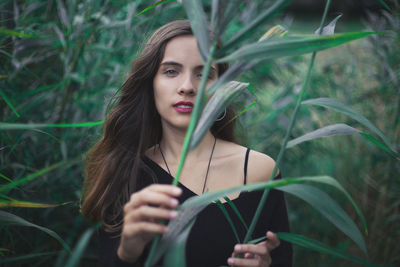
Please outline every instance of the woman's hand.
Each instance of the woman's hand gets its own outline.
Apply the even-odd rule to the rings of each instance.
[[[270,266],[272,261],[270,256],[270,252],[274,249],[280,245],[280,241],[277,236],[277,235],[270,231],[266,233],[267,240],[263,242],[256,244],[237,244],[234,249],[234,252],[232,253],[232,257],[228,259],[228,264],[231,266],[235,266],[239,267],[243,266],[266,267]],[[238,254],[242,254],[245,256],[242,258],[235,258]]]
[[[160,223],[163,219],[168,220],[176,218],[178,214],[173,209],[177,207],[179,203],[176,197],[180,196],[182,192],[180,188],[170,185],[153,184],[131,195],[130,201],[126,203],[124,207],[124,217],[120,244],[117,252],[120,259],[129,262],[134,262],[139,258],[143,251],[145,246],[153,239],[155,235],[166,233],[168,230],[167,226]]]

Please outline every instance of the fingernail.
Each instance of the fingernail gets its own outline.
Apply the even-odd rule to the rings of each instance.
[[[241,250],[241,246],[240,245],[236,245],[234,249],[236,250],[234,251],[240,251]]]
[[[178,200],[174,199],[173,198],[170,202],[172,206],[177,206],[179,204]]]
[[[176,218],[178,214],[178,212],[176,211],[171,211],[169,215],[170,218]]]
[[[228,260],[228,264],[231,265],[235,264],[234,263],[234,259],[233,258],[229,258]]]
[[[173,194],[176,195],[180,195],[182,193],[182,189],[178,188],[180,187],[176,187],[174,188],[173,189]]]
[[[165,226],[163,230],[164,233],[167,233],[169,231],[168,227]]]

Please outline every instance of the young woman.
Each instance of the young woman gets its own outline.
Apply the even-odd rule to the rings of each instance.
[[[85,169],[84,200],[82,206],[83,215],[93,220],[103,222],[104,228],[100,233],[100,265],[105,266],[142,266],[154,235],[166,233],[169,229],[159,222],[164,219],[172,220],[180,215],[173,209],[189,197],[244,184],[267,181],[276,163],[267,155],[256,152],[234,143],[233,122],[222,128],[234,115],[229,107],[214,124],[198,147],[188,154],[178,188],[170,185],[176,172],[183,143],[202,73],[203,64],[199,54],[196,40],[192,33],[189,22],[183,20],[172,22],[158,29],[149,40],[140,56],[135,60],[131,73],[123,87],[117,103],[107,116],[103,137],[88,153]],[[267,241],[254,245],[238,244],[228,223],[216,204],[210,204],[199,215],[188,238],[186,252],[187,266],[218,266],[222,265],[243,266],[292,266],[292,249],[288,243],[280,242],[274,232],[289,232],[287,213],[283,193],[272,189],[252,238],[267,236]],[[245,192],[228,196],[238,208],[249,226],[263,192]],[[211,85],[228,67],[223,64],[212,64],[207,86]],[[239,237],[242,241],[247,231],[229,206],[224,203],[238,230]],[[244,254],[244,258],[235,257],[240,253]]]

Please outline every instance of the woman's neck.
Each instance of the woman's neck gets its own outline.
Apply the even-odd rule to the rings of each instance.
[[[163,127],[163,135],[160,144],[162,150],[168,160],[172,164],[178,164],[181,154],[186,134],[186,130],[181,131],[181,130],[166,128],[168,127]],[[209,130],[199,145],[193,150],[188,153],[186,160],[192,162],[197,160],[208,159],[214,142],[214,137]]]

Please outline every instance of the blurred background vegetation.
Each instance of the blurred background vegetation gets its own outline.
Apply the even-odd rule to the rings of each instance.
[[[115,95],[127,76],[132,62],[149,36],[155,29],[172,20],[185,18],[185,13],[179,1],[170,1],[138,15],[140,11],[153,4],[155,0],[71,1],[21,1],[1,0],[0,6],[0,121],[4,123],[19,123],[74,124],[103,121],[111,97]],[[28,221],[55,231],[73,248],[83,234],[92,224],[81,217],[79,211],[84,154],[102,134],[102,126],[76,125],[72,128],[31,127],[32,129],[14,130],[0,129],[0,210],[11,213]],[[385,33],[318,53],[306,98],[327,97],[336,98],[358,111],[374,123],[399,149],[400,113],[400,21],[398,0],[388,1],[392,12],[386,10],[376,1],[344,1],[334,1],[328,18],[333,19],[340,12],[344,14],[337,26],[337,32],[372,30]],[[370,258],[373,263],[398,265],[400,261],[400,212],[400,162],[357,135],[326,138],[304,143],[287,151],[281,169],[284,177],[294,177],[325,174],[333,176],[349,191],[361,208],[367,220],[369,231],[366,241]],[[282,59],[260,65],[240,78],[251,83],[256,91],[257,105],[240,117],[239,142],[276,158],[304,76],[309,56]],[[13,266],[45,266],[57,264],[62,267],[68,256],[60,243],[45,233],[34,228],[6,224],[0,221],[0,265]],[[289,214],[292,231],[321,241],[333,247],[362,256],[360,251],[319,214],[299,200],[288,196]],[[315,33],[325,1],[292,1],[285,10],[272,21],[264,24],[254,36],[254,41],[269,28],[277,24],[285,26],[292,33]],[[328,110],[303,106],[292,134],[294,138],[321,127],[335,123],[344,123],[364,131],[360,124],[340,114]],[[295,266],[355,266],[332,257],[295,247]],[[230,36],[244,25],[260,10],[268,6],[272,1],[244,1],[241,14],[231,23],[225,34]],[[94,238],[83,255],[81,266],[93,266],[96,262],[96,242]],[[351,215],[353,208],[338,192],[325,188]],[[59,205],[54,207],[38,208],[15,206],[33,206],[32,202]],[[244,98],[236,102],[237,109],[245,108],[252,100]],[[6,187],[12,181],[19,182],[18,186]],[[205,1],[209,9],[211,1]]]

